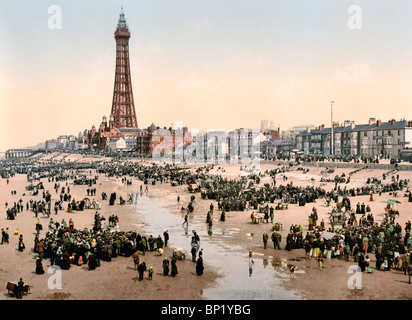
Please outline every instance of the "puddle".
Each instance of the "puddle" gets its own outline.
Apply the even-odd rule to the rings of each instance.
[[[135,210],[139,224],[145,224],[145,232],[156,234],[162,234],[165,229],[169,230],[170,238],[169,242],[171,247],[182,248],[185,252],[190,252],[190,242],[192,234],[192,230],[196,230],[200,238],[200,246],[203,250],[203,257],[206,268],[211,268],[223,276],[216,280],[215,287],[204,290],[203,295],[206,299],[221,300],[245,299],[250,300],[271,300],[275,299],[286,300],[295,300],[300,298],[295,292],[286,290],[282,285],[284,273],[279,270],[281,263],[278,258],[262,259],[263,254],[259,255],[255,253],[254,264],[250,265],[248,256],[240,245],[232,245],[224,242],[240,229],[228,229],[221,228],[209,229],[202,219],[189,219],[188,227],[183,227],[181,213],[174,213],[164,207],[153,197],[140,197],[135,204]],[[267,268],[270,262],[273,268]],[[253,232],[248,235],[253,236]]]

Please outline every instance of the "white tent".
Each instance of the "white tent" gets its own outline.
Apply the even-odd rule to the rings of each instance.
[[[335,236],[337,236],[337,234],[336,233],[330,232],[325,231],[325,232],[322,233],[321,237],[325,239],[331,239]]]

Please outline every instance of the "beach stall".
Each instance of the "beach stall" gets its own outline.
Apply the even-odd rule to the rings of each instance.
[[[321,234],[321,238],[328,240],[330,240],[334,238],[334,237],[338,237],[339,235],[333,232],[330,232],[326,231]]]
[[[330,215],[330,223],[333,229],[341,229],[345,226],[346,218],[346,217],[344,212],[331,212]]]
[[[189,184],[188,189],[188,190],[190,193],[194,193],[197,192],[198,188],[197,184]]]
[[[390,199],[384,202],[387,204],[385,208],[386,213],[390,215],[390,216],[399,215],[398,206],[399,203],[401,203],[400,201],[392,199]]]
[[[6,286],[6,288],[8,291],[9,295],[14,296],[15,296],[16,289],[18,285],[18,283],[17,282],[9,281]],[[31,293],[31,289],[33,286],[26,284],[25,284],[23,288],[23,294],[25,294],[26,295]]]

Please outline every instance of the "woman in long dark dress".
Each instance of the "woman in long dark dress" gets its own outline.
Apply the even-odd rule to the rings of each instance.
[[[97,266],[97,262],[96,257],[94,254],[92,254],[88,257],[88,261],[89,271],[91,270],[95,270]]]
[[[22,252],[23,250],[24,252],[25,247],[22,236],[19,238],[18,249],[18,251]]]
[[[202,275],[203,273],[204,268],[203,265],[203,258],[201,256],[197,259],[196,266],[196,272],[198,276]]]
[[[169,272],[169,262],[168,258],[165,258],[163,261],[162,265],[163,267],[163,274],[166,276],[168,276]]]
[[[177,275],[178,273],[176,262],[176,260],[174,257],[171,262],[171,276],[173,277]]]
[[[225,220],[225,212],[223,209],[220,217],[220,221],[224,222]]]
[[[36,274],[44,274],[45,272],[43,268],[42,261],[39,257],[36,261]]]
[[[60,269],[67,270],[70,268],[70,257],[68,252],[64,252],[62,258],[60,266],[62,268]]]

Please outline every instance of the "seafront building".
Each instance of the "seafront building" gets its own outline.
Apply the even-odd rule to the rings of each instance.
[[[406,148],[411,146],[412,140],[412,121],[407,121],[403,119],[399,121],[392,119],[387,122],[383,122],[374,118],[370,118],[368,123],[358,125],[351,121],[345,121],[341,126],[337,123],[333,123],[333,145],[332,142],[332,127],[326,128],[322,125],[314,129],[307,129],[300,133],[296,137],[296,148],[307,155],[339,156],[388,157],[399,157],[402,151]]]

